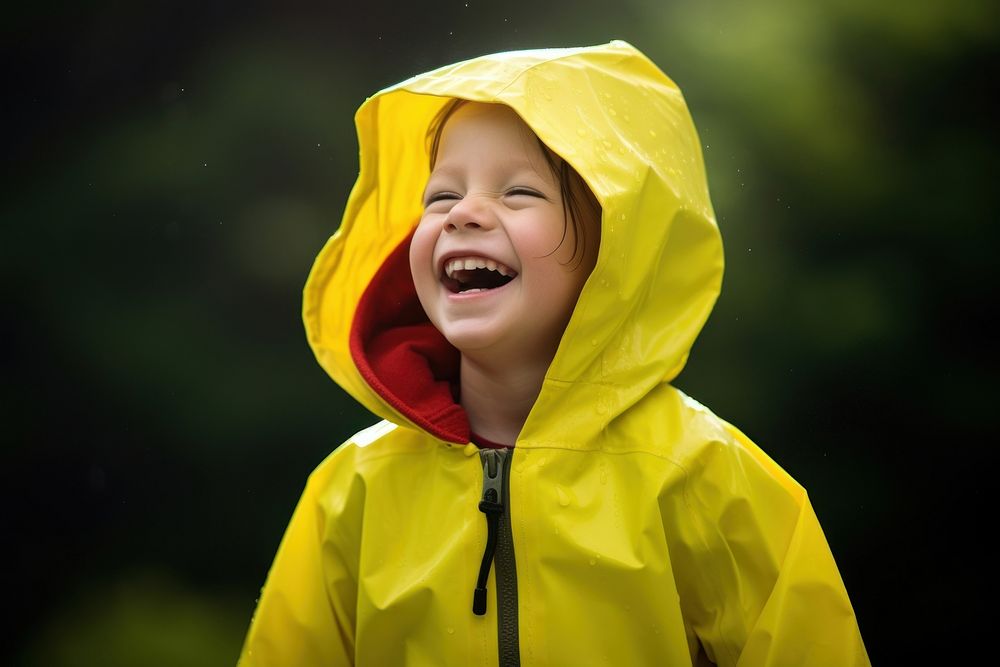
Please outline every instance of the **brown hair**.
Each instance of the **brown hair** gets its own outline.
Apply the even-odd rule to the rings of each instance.
[[[534,135],[553,175],[558,179],[564,211],[572,222],[574,231],[574,247],[570,262],[577,261],[574,269],[579,267],[584,260],[588,232],[583,221],[585,213],[596,217],[599,224],[601,213],[600,204],[578,172],[566,161],[547,146],[541,139]],[[437,159],[444,127],[448,120],[467,100],[457,99],[450,99],[435,116],[429,126],[427,136],[430,168],[433,169]],[[554,253],[565,241],[568,230],[568,222],[564,217],[564,227],[561,241],[552,252]]]

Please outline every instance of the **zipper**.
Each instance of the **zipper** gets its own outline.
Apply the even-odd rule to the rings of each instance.
[[[488,577],[491,565],[495,560],[496,568],[496,587],[499,663],[500,667],[513,667],[519,665],[518,610],[517,583],[509,507],[509,481],[512,450],[486,448],[479,450],[483,465],[483,491],[479,508],[485,515],[487,523],[487,541],[473,598],[473,614],[484,615],[486,611]]]

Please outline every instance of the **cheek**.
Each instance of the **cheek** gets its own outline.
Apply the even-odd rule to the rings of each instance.
[[[554,208],[545,215],[535,219],[528,228],[527,234],[535,251],[535,256],[546,256],[546,258],[561,261],[565,261],[572,253],[574,237],[572,225],[568,221],[564,225],[561,209]]]
[[[564,227],[561,221],[557,228],[552,232],[548,250],[553,250],[551,257],[560,269],[567,271],[579,265],[579,257],[581,249],[576,248],[577,240],[576,233],[572,222],[568,221]]]
[[[561,310],[571,311],[577,302],[581,290],[593,269],[594,263],[589,247],[591,239],[587,239],[587,248],[576,247],[577,241],[575,230],[572,222],[568,220],[564,239],[562,226],[556,232],[549,248],[559,247],[551,256],[546,268],[553,299]]]
[[[416,229],[411,239],[409,251],[409,260],[411,275],[419,295],[422,288],[435,281],[433,265],[433,254],[436,241],[436,237],[426,224],[421,224]]]
[[[544,302],[546,307],[560,312],[571,310],[575,304],[588,273],[584,268],[579,266],[575,259],[571,259],[572,251],[572,241],[568,236],[563,246],[570,246],[567,251],[561,246],[558,251],[539,261],[534,272],[534,290],[539,303]],[[546,252],[552,249],[560,241],[558,235],[553,244],[549,245]]]
[[[411,239],[409,252],[411,268],[416,268],[419,262],[424,262],[427,266],[431,262],[436,239],[432,232],[428,223],[422,221],[415,230]]]

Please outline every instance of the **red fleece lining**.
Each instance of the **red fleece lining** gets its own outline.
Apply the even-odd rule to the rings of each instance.
[[[483,448],[500,449],[508,449],[513,447],[513,445],[508,445],[495,442],[487,439],[472,432],[470,436],[473,443],[481,449]]]
[[[400,413],[435,436],[450,442],[465,443],[470,442],[470,429],[466,411],[457,403],[460,354],[429,321],[417,297],[410,272],[409,255],[410,237],[407,237],[386,259],[361,297],[352,325],[349,343],[352,357],[361,375],[376,392]]]

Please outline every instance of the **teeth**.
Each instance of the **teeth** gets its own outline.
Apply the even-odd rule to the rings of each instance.
[[[452,259],[446,262],[444,267],[445,273],[448,278],[453,278],[456,271],[463,270],[486,269],[497,272],[504,276],[515,276],[516,272],[502,264],[494,260],[481,257],[472,256]]]

